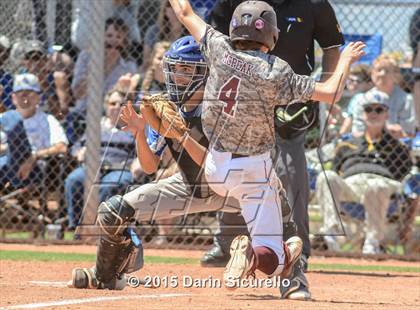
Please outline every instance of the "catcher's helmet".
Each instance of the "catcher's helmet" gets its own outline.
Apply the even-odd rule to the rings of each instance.
[[[184,36],[173,43],[165,54],[163,60],[163,69],[165,76],[165,80],[170,99],[179,106],[181,106],[188,100],[189,100],[196,90],[200,88],[206,81],[208,74],[208,68],[203,56],[202,55],[198,45],[192,36]]]
[[[277,41],[278,37],[277,19],[275,11],[270,5],[263,1],[246,1],[237,6],[233,14],[230,24],[230,38],[232,42],[241,40],[254,41],[265,45],[271,50],[273,49]]]

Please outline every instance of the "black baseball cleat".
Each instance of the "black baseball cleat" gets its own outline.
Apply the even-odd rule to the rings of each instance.
[[[126,286],[126,279],[124,275],[120,277],[116,277],[109,283],[103,283],[98,281],[96,275],[96,267],[90,268],[74,268],[72,271],[72,278],[67,284],[68,288],[89,289],[100,289],[121,290]]]
[[[225,253],[219,245],[214,245],[209,251],[204,254],[200,261],[202,267],[225,267],[230,258],[230,255]]]

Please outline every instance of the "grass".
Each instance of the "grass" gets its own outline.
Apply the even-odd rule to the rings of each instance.
[[[403,256],[405,254],[404,249],[405,248],[401,245],[387,245],[386,249],[386,253],[388,254],[397,255]],[[340,246],[340,251],[343,252],[351,253],[352,252],[357,251],[351,243],[345,243]]]
[[[392,266],[370,265],[363,265],[341,264],[329,264],[309,263],[309,270],[312,271],[319,270],[326,271],[330,270],[335,271],[343,270],[357,272],[403,272],[416,273],[420,273],[420,266],[416,267],[410,266]]]
[[[33,235],[29,232],[13,232],[9,233],[6,233],[5,236],[6,239],[30,239],[32,236]]]
[[[27,261],[34,261],[57,262],[81,261],[86,262],[94,262],[96,255],[94,254],[72,253],[46,252],[27,251],[8,250],[4,251],[0,251],[0,260]],[[199,263],[197,259],[185,258],[173,257],[151,256],[145,256],[145,264],[182,264],[193,265]]]
[[[25,251],[5,250],[7,251],[0,251],[0,260],[27,261],[61,262],[95,262],[95,254],[67,253],[47,252]],[[341,270],[359,272],[401,272],[420,273],[420,266],[392,266],[370,265],[335,264],[328,264],[310,263],[310,271],[320,270],[327,271],[339,271]],[[198,259],[174,257],[150,256],[145,256],[145,264],[166,264],[189,265],[198,265],[199,263]]]
[[[21,240],[28,239],[32,238],[32,233],[30,232],[25,232],[21,231],[23,232],[7,232],[5,235],[5,239],[19,239]],[[68,240],[69,241],[74,240],[74,232],[65,232],[64,235],[64,240]]]

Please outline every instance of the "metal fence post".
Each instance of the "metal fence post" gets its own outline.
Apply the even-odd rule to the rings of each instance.
[[[87,122],[86,135],[86,175],[83,217],[81,228],[77,231],[81,235],[92,235],[96,218],[96,212],[98,205],[98,187],[94,185],[99,181],[100,155],[100,137],[101,133],[100,120],[102,116],[102,104],[104,77],[104,39],[105,13],[102,1],[98,0],[89,1],[88,12],[81,17],[89,18],[88,23],[89,27],[86,31],[89,37],[88,44],[88,49],[91,57],[90,58],[88,76],[88,86],[87,93],[88,99],[86,124]]]

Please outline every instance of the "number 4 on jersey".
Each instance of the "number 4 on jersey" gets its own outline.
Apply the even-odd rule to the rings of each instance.
[[[229,115],[230,116],[234,116],[234,115],[236,108],[238,94],[238,89],[240,85],[241,79],[235,76],[233,76],[222,86],[219,92],[218,99],[219,100],[225,103],[223,110],[223,112]]]

